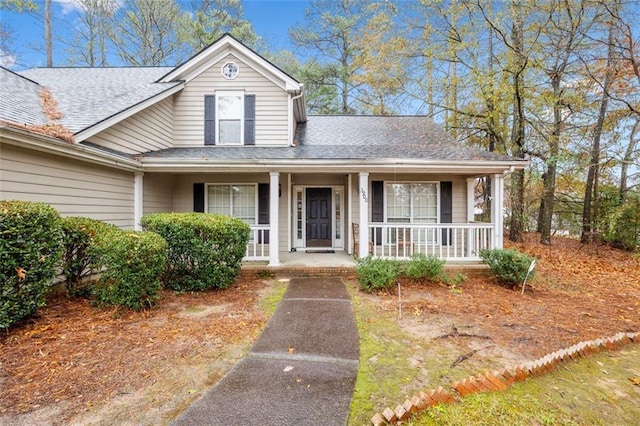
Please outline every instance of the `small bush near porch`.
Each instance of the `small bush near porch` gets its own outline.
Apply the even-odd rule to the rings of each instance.
[[[239,272],[249,238],[250,227],[240,220],[226,216],[203,213],[158,213],[144,216],[141,221],[142,228],[159,234],[168,242],[168,258],[164,281],[166,287],[180,291],[196,291],[214,288],[226,288],[233,283]]]
[[[527,276],[529,268],[534,260],[534,258],[525,254],[512,249],[495,249],[491,250],[480,250],[480,256],[484,263],[488,265],[493,275],[504,285],[508,287],[512,287],[521,284]]]
[[[357,270],[358,279],[362,290],[366,292],[370,292],[376,290],[384,290],[388,289],[394,285],[399,277],[405,277],[416,281],[420,280],[437,281],[445,278],[443,274],[443,269],[444,261],[433,256],[426,256],[423,254],[415,254],[407,261],[401,261],[393,259],[367,257],[358,261]]]

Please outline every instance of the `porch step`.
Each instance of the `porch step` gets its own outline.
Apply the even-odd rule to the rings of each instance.
[[[240,274],[242,276],[248,276],[263,273],[271,273],[275,275],[286,275],[296,277],[327,276],[354,277],[356,274],[356,270],[355,266],[338,266],[334,267],[326,266],[322,267],[318,266],[287,266],[271,267],[264,265],[243,265]]]

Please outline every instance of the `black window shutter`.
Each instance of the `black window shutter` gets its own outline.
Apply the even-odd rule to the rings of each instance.
[[[384,222],[384,181],[371,181],[371,191],[372,213],[372,222]],[[382,244],[382,228],[376,229],[376,236],[375,240],[378,246]]]
[[[255,107],[256,95],[245,95],[244,100],[244,141],[244,145],[255,145]]]
[[[215,127],[215,95],[205,95],[205,105],[204,128],[204,141],[205,145],[215,145],[216,136]]]
[[[440,182],[440,223],[452,223],[452,182],[448,181],[444,182]],[[451,245],[451,234],[452,230],[442,229],[442,245]]]
[[[258,183],[258,224],[270,224],[269,218],[270,208],[269,210],[270,188],[269,184],[263,183]],[[265,231],[265,239],[264,243],[267,244],[269,243],[269,231]],[[259,243],[263,243],[260,240]]]
[[[193,183],[193,212],[204,212],[205,204],[205,183]]]

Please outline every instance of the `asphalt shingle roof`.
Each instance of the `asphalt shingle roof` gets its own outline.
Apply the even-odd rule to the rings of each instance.
[[[47,123],[47,119],[43,112],[40,100],[40,93],[43,87],[38,84],[7,69],[0,67],[0,120],[22,125],[38,125]]]
[[[442,161],[514,161],[514,158],[469,147],[457,143],[440,127],[425,116],[309,116],[307,122],[299,124],[294,138],[296,146],[292,147],[228,146],[211,146],[188,148],[174,148],[146,153],[138,157],[142,159],[149,158],[203,159],[220,160],[256,160],[260,159],[287,160],[293,159],[324,160],[355,160],[408,159]]]
[[[181,82],[163,83],[154,82],[174,68],[168,67],[124,67],[122,68],[38,68],[22,71],[20,75],[49,88],[63,116],[58,122],[74,133],[81,131],[160,93],[180,83]]]

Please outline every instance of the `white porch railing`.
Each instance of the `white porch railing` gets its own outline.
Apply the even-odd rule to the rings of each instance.
[[[250,237],[248,242],[245,256],[243,260],[248,261],[260,261],[269,260],[269,255],[268,232],[270,229],[270,225],[250,225],[251,230]]]
[[[438,224],[379,223],[369,223],[369,252],[374,257],[397,258],[408,258],[415,254],[419,253],[448,260],[479,260],[479,250],[495,248],[495,225],[490,223]]]

